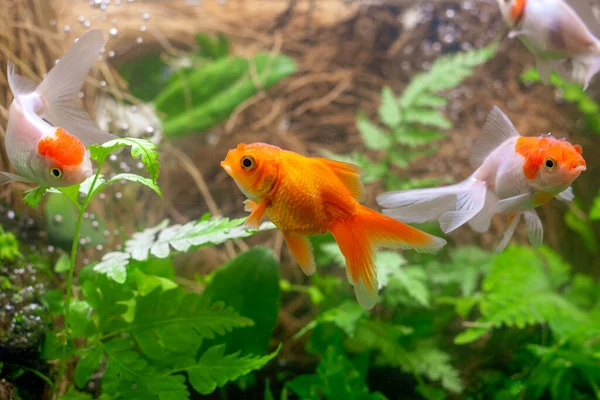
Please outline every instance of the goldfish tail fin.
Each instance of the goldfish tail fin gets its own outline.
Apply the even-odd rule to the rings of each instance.
[[[583,79],[584,91],[586,90],[591,82],[592,78],[600,71],[600,56],[594,55],[595,56],[590,56],[585,59],[583,63],[584,65],[585,74]]]
[[[441,229],[445,233],[449,233],[467,222],[478,214],[485,205],[487,188],[484,182],[470,178],[458,184],[439,188],[417,189],[384,193],[377,197],[378,204],[384,208],[383,213],[397,220],[409,223],[415,223],[439,220]]]
[[[100,30],[95,29],[88,32],[80,38],[49,72],[35,91],[43,100],[45,108],[40,115],[54,125],[62,128],[79,138],[86,147],[92,144],[100,144],[115,138],[115,136],[101,130],[88,114],[81,103],[78,96],[92,65],[97,58],[104,43],[104,37]]]
[[[414,249],[420,252],[435,252],[446,244],[445,240],[431,235],[362,206],[360,206],[359,210],[351,219],[337,221],[330,230],[346,260],[347,275],[349,280],[353,285],[358,302],[363,308],[368,309],[373,308],[377,301],[378,284],[373,255],[375,246],[398,247],[405,249]]]
[[[17,103],[20,103],[20,96],[25,95],[32,92],[36,89],[36,83],[30,79],[26,77],[19,75],[15,72],[15,66],[12,61],[8,61],[7,68],[7,77],[9,85],[14,98]]]

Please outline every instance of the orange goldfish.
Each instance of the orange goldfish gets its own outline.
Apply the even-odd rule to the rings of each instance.
[[[244,202],[246,211],[252,212],[245,223],[251,227],[258,227],[265,214],[281,230],[288,245],[303,271],[308,275],[315,273],[315,263],[310,242],[307,236],[331,232],[346,260],[347,276],[354,289],[358,301],[363,308],[370,309],[377,303],[378,282],[373,257],[374,246],[379,245],[404,248],[412,248],[420,252],[434,252],[444,246],[446,241],[378,213],[360,204],[365,195],[365,189],[359,178],[360,172],[359,168],[351,164],[320,158],[310,158],[263,143],[241,144],[230,150],[221,165],[248,199]]]
[[[554,198],[568,202],[574,198],[570,185],[586,168],[581,146],[572,144],[563,139],[559,140],[548,135],[537,137],[521,137],[506,115],[498,108],[494,106],[484,125],[481,138],[474,144],[471,161],[476,169],[470,177],[457,184],[443,187],[390,192],[379,195],[376,202],[384,208],[385,214],[406,222],[424,222],[438,219],[443,232],[448,233],[467,223],[477,232],[488,231],[493,214],[509,214],[509,226],[495,251],[500,252],[505,248],[512,236],[521,217],[525,219],[527,236],[534,247],[541,246],[543,239],[543,227],[535,209]]]

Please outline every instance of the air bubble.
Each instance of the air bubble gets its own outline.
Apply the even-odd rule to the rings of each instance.
[[[114,37],[117,37],[118,35],[118,29],[113,27],[109,30],[109,34]]]
[[[55,26],[56,25],[56,21],[55,19],[51,19],[49,22],[51,26]]]
[[[103,246],[99,244],[99,245],[96,246],[96,250],[101,251],[103,250]]]
[[[117,199],[121,199],[123,195],[122,194],[121,192],[117,192],[116,194],[115,192],[115,198]]]
[[[112,50],[110,50],[108,54],[109,58],[111,58],[115,56],[115,52]]]
[[[142,25],[141,27],[140,25],[140,30],[141,32],[145,32],[147,31],[147,27],[146,25]]]
[[[91,26],[91,21],[87,20],[89,21],[85,21],[84,24],[84,25],[86,28],[90,28]]]
[[[111,154],[109,157],[110,161],[115,161],[117,160],[117,156],[115,154]]]
[[[62,221],[62,216],[60,215],[55,215],[54,217],[54,221],[58,223],[61,223]]]
[[[107,86],[107,82],[103,80],[103,81],[100,82],[101,87],[105,87]]]
[[[84,98],[84,92],[80,91],[78,94],[78,96],[80,99]]]
[[[136,41],[139,45],[140,44],[143,42],[143,38],[141,37],[137,37]]]
[[[149,13],[146,12],[142,14],[144,15],[142,16],[145,21],[146,21],[150,19],[150,17]]]
[[[84,16],[79,16],[78,18],[78,22],[83,23],[85,20]]]
[[[12,220],[13,219],[15,218],[15,212],[11,210],[9,212],[8,210],[7,217]]]
[[[65,25],[63,29],[65,33],[66,32],[70,32],[71,30],[71,29],[70,25]]]

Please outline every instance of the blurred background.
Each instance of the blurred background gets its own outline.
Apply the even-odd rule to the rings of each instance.
[[[43,353],[62,326],[62,316],[52,308],[63,300],[67,267],[58,267],[69,253],[78,212],[64,196],[51,194],[34,210],[23,203],[22,192],[30,186],[17,183],[0,188],[0,398],[115,398],[314,399],[353,398],[426,399],[598,398],[600,381],[598,298],[600,193],[599,162],[594,155],[600,141],[599,82],[586,91],[555,76],[550,84],[540,84],[532,54],[517,40],[511,40],[495,1],[189,0],[0,0],[0,131],[3,135],[12,98],[6,79],[6,60],[12,60],[20,73],[38,82],[79,37],[89,29],[101,29],[107,42],[79,95],[101,128],[121,136],[144,138],[156,143],[161,166],[159,184],[165,197],[125,181],[109,187],[92,202],[83,219],[74,295],[92,321],[111,317],[90,299],[82,278],[108,251],[129,252],[127,242],[137,232],[156,226],[183,225],[211,217],[244,218],[243,195],[219,164],[237,143],[265,142],[309,156],[325,156],[355,163],[363,167],[368,206],[376,209],[375,196],[388,190],[441,185],[459,181],[471,174],[470,150],[491,107],[500,106],[523,136],[549,133],[582,145],[588,169],[574,184],[576,200],[569,205],[553,200],[539,209],[545,232],[542,250],[529,247],[523,225],[519,226],[511,245],[501,256],[492,253],[507,225],[506,218],[494,217],[490,231],[480,235],[465,226],[450,234],[447,249],[435,256],[382,251],[376,261],[384,279],[381,304],[369,313],[357,307],[332,238],[327,235],[313,239],[320,273],[310,279],[301,272],[277,229],[229,241],[208,239],[166,257],[168,267],[129,265],[128,270],[171,281],[179,290],[221,300],[255,324],[226,334],[226,352],[270,359],[221,378],[202,377],[217,383],[202,390],[190,373],[184,383],[189,398],[173,390],[170,395],[137,382],[135,396],[115,383],[129,376],[108,374],[112,352],[100,349],[87,374],[77,367],[110,330],[85,328],[74,342],[65,373],[58,374],[58,356]],[[144,166],[127,152],[111,156],[105,168],[108,175],[121,172],[144,173]],[[157,369],[148,376],[175,361],[154,356],[138,338],[129,349]],[[139,281],[129,296],[109,301],[141,301]],[[110,284],[85,275],[102,292]],[[11,171],[3,145],[0,169]],[[436,223],[419,226],[441,236]],[[255,335],[260,338],[245,347],[239,344]],[[208,345],[197,346],[198,362]],[[224,287],[223,281],[237,282],[240,287]]]

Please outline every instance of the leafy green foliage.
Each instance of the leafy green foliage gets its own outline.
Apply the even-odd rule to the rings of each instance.
[[[390,173],[393,166],[403,169],[419,158],[431,154],[433,145],[444,137],[440,131],[452,128],[452,122],[442,115],[439,109],[446,106],[447,100],[438,93],[456,86],[473,73],[475,67],[485,62],[495,54],[496,43],[486,48],[438,58],[429,71],[416,75],[398,98],[389,87],[383,87],[381,94],[381,104],[378,110],[379,118],[385,127],[383,128],[368,119],[363,113],[358,113],[357,126],[366,148],[383,152],[383,159],[377,162],[357,152],[348,156],[340,156],[329,153],[325,155],[332,158],[357,164],[365,171],[365,183],[383,179],[387,189],[406,189],[427,186],[440,183],[442,181],[398,179]]]
[[[19,249],[19,243],[13,233],[9,232],[5,232],[2,226],[0,224],[0,261],[7,261],[12,262],[18,259],[23,257]]]
[[[187,102],[178,101],[180,114],[170,113],[163,122],[164,133],[168,136],[178,136],[196,132],[202,132],[214,125],[225,120],[239,104],[256,94],[260,90],[265,90],[296,71],[295,61],[284,55],[260,54],[256,55],[249,61],[232,57],[219,59],[210,70],[204,69],[192,73],[189,77],[189,81],[174,81],[175,88],[165,87],[165,95],[158,94],[156,101],[156,105],[159,110],[173,98],[188,99]],[[190,100],[192,92],[197,99]],[[254,72],[250,73],[251,68]]]
[[[360,373],[346,355],[338,353],[333,345],[327,348],[327,349],[314,375],[302,375],[287,383],[287,387],[301,398],[314,400],[323,399],[335,399],[342,398],[352,400],[361,399],[383,400],[387,398],[378,392],[370,393],[369,389],[365,382],[365,376]]]
[[[240,351],[245,354],[249,353],[260,354],[266,352],[277,321],[280,299],[279,278],[280,280],[279,266],[272,253],[265,248],[255,247],[220,267],[206,286],[203,296],[212,301],[223,301],[238,311],[241,315],[254,321],[255,325],[237,329],[219,338],[219,342],[225,344],[229,351]],[[253,338],[252,342],[244,339],[246,338]],[[209,346],[212,342],[207,342],[204,346]],[[254,300],[248,303],[248,299]]]
[[[184,225],[177,224],[169,226],[167,219],[156,226],[134,234],[125,244],[125,252],[112,252],[105,254],[101,262],[95,265],[95,270],[106,274],[110,276],[116,274],[120,276],[125,272],[125,268],[132,259],[141,261],[146,260],[151,256],[165,258],[172,254],[174,250],[180,252],[186,252],[203,246],[220,244],[228,240],[247,237],[258,231],[248,228],[243,225],[244,219],[230,220],[226,218],[216,218],[210,219],[206,217],[198,221],[192,221]],[[263,223],[259,231],[271,229],[275,226],[270,223]]]
[[[596,134],[600,134],[600,105],[584,91],[580,84],[565,81],[555,73],[551,74],[550,84],[560,90],[563,98],[567,101],[576,104],[579,110],[585,118],[587,128]],[[521,74],[521,81],[529,83],[537,83],[541,82],[537,69],[532,68]]]

